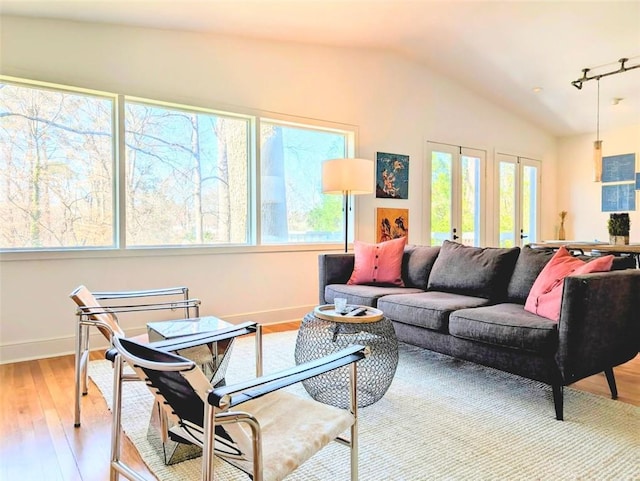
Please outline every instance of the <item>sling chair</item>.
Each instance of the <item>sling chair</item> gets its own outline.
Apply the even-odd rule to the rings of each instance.
[[[351,346],[334,354],[272,374],[260,376],[262,357],[261,336],[256,336],[256,368],[259,378],[214,388],[195,362],[168,351],[194,346],[204,342],[217,342],[230,335],[237,336],[238,332],[206,335],[201,334],[174,340],[172,345],[159,343],[143,344],[131,339],[114,336],[112,349],[105,356],[114,363],[114,380],[110,480],[116,481],[120,474],[133,481],[146,480],[121,460],[122,376],[125,361],[146,384],[158,402],[177,422],[169,431],[169,435],[202,448],[202,481],[214,481],[214,455],[231,464],[245,473],[254,481],[280,481],[333,439],[350,448],[350,481],[358,480],[358,428],[356,362],[366,357],[368,349],[359,345]],[[327,405],[283,391],[282,388],[342,367],[350,371],[350,407],[346,410]],[[348,439],[339,436],[348,429],[351,433]],[[250,334],[255,328],[247,325],[246,333]]]
[[[199,316],[200,299],[189,299],[188,287],[178,287],[131,291],[93,292],[81,284],[69,296],[77,305],[76,313],[78,320],[76,327],[75,354],[75,385],[74,426],[79,427],[81,423],[81,396],[87,394],[88,389],[87,370],[89,351],[89,327],[96,327],[111,344],[114,335],[124,336],[125,334],[118,321],[118,314],[125,313],[160,311],[178,311],[186,318]],[[115,301],[113,305],[104,305],[99,302],[104,300]],[[137,337],[147,343],[148,338],[145,334]],[[128,379],[132,376],[126,375],[124,379]]]

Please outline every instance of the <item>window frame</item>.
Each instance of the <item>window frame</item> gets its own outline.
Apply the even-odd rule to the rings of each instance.
[[[81,258],[138,257],[165,255],[203,255],[254,252],[316,251],[341,248],[341,242],[261,244],[260,233],[260,126],[262,121],[273,122],[298,128],[316,129],[344,133],[347,146],[347,157],[355,156],[358,139],[358,127],[350,124],[261,110],[238,107],[229,108],[200,101],[174,99],[170,101],[153,99],[29,79],[0,75],[0,82],[29,87],[99,96],[113,99],[113,176],[112,180],[113,206],[113,245],[97,247],[68,247],[0,249],[0,261]],[[126,101],[138,102],[190,111],[245,119],[249,122],[248,143],[248,207],[247,218],[248,232],[246,244],[212,244],[145,246],[128,247],[126,243],[126,165],[125,126],[124,118]]]
[[[458,242],[462,242],[463,230],[462,225],[463,217],[462,194],[463,190],[462,181],[462,157],[478,158],[479,162],[477,185],[478,192],[475,193],[477,201],[477,208],[475,214],[478,231],[475,237],[478,246],[487,246],[487,222],[488,216],[486,206],[487,193],[490,188],[487,181],[488,149],[480,147],[468,147],[456,144],[427,140],[426,143],[423,182],[423,191],[429,207],[424,211],[423,241],[428,245],[432,245],[432,214],[431,210],[433,189],[432,183],[433,165],[433,153],[437,152],[447,154],[451,156],[452,169],[450,210],[451,228],[459,229],[459,238]],[[447,240],[452,240],[454,233],[450,231]]]
[[[500,246],[500,169],[502,163],[514,165],[514,225],[514,246],[522,247],[527,244],[534,243],[539,241],[538,237],[541,232],[541,210],[542,206],[541,202],[542,186],[542,161],[529,156],[525,156],[501,151],[495,151],[494,179],[494,200],[496,208],[494,210],[494,228],[492,234],[494,241],[494,245]],[[521,237],[522,231],[523,210],[522,203],[524,171],[525,167],[536,169],[536,182],[535,197],[533,207],[535,207],[535,230],[533,238],[531,231],[526,238]]]
[[[300,243],[262,243],[262,220],[259,214],[262,203],[262,195],[261,188],[262,180],[261,176],[262,170],[260,136],[262,123],[276,124],[280,126],[310,130],[319,130],[345,135],[345,157],[354,157],[358,130],[353,125],[351,130],[344,129],[344,125],[326,121],[314,120],[314,124],[304,123],[291,116],[271,113],[257,117],[255,133],[258,139],[255,144],[256,150],[256,166],[255,170],[256,192],[254,207],[256,207],[253,233],[255,234],[255,245],[266,246],[316,246],[337,245],[333,242],[327,243],[314,242]],[[355,207],[347,213],[349,225],[349,238],[353,240],[355,212]],[[344,214],[341,219],[340,243],[343,243],[344,223]],[[349,204],[354,205],[352,197]]]

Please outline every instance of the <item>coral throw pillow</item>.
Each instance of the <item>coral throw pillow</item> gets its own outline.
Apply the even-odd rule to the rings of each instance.
[[[377,244],[373,244],[357,241],[354,242],[355,259],[353,272],[347,284],[391,285],[396,286],[404,286],[401,276],[403,252],[406,241],[406,237],[399,238]]]
[[[561,247],[544,267],[536,279],[527,298],[525,305],[525,310],[546,318],[557,321],[559,320],[563,288],[564,278],[570,275],[577,275],[595,272],[610,271],[613,261],[613,255],[609,255],[586,262],[571,255],[565,247]]]

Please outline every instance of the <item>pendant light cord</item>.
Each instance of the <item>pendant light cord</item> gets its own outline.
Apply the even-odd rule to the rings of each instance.
[[[600,97],[600,77],[598,77],[597,82],[597,141],[599,141],[599,117]]]

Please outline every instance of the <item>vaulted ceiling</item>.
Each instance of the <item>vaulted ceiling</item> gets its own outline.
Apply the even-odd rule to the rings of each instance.
[[[496,103],[519,114],[558,137],[596,131],[597,81],[586,82],[580,91],[570,83],[582,76],[582,68],[591,68],[590,76],[618,70],[620,58],[629,58],[626,67],[640,64],[640,1],[558,1],[356,0],[185,0],[74,0],[0,0],[0,12],[4,15],[32,16],[195,31],[316,44],[383,49],[407,56],[455,80]],[[605,130],[640,123],[640,72],[640,68],[601,78],[600,129]]]

